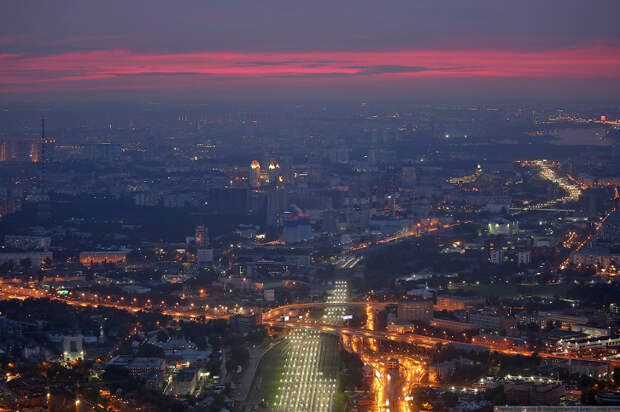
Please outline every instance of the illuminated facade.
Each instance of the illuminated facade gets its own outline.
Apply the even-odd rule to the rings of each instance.
[[[84,340],[82,336],[64,336],[62,343],[62,351],[63,349],[62,357],[64,362],[69,363],[76,361],[85,360],[85,353],[83,349],[83,342]]]
[[[443,295],[438,295],[436,301],[435,310],[440,311],[444,310],[448,311],[452,311],[468,309],[481,305],[485,304],[485,300],[483,297],[475,296],[465,296]]]
[[[80,252],[80,263],[85,266],[89,266],[107,264],[125,264],[127,261],[127,256],[130,251],[92,251],[88,252]]]
[[[251,162],[250,167],[250,180],[249,178],[250,187],[254,188],[258,188],[260,185],[261,168],[259,162],[255,160]]]

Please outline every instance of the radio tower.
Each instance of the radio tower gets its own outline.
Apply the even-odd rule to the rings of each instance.
[[[45,136],[45,118],[41,117],[41,135],[39,145],[39,158],[38,160],[40,169],[39,170],[40,175],[38,180],[38,192],[37,217],[41,220],[48,220],[51,216],[51,207],[49,203],[49,198],[47,194],[46,177],[47,156],[46,155],[45,150],[47,143]]]
[[[41,172],[40,181],[40,187],[41,195],[45,193],[46,168],[45,139],[45,117],[41,117],[41,134],[39,147],[40,153],[39,159],[40,163],[40,174]]]

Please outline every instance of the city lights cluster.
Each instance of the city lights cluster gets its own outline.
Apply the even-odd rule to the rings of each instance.
[[[567,178],[558,176],[554,170],[543,161],[537,161],[533,163],[540,168],[539,176],[557,185],[567,193],[565,196],[542,203],[537,204],[530,207],[532,210],[548,208],[557,204],[577,201],[581,197],[582,192],[579,186],[569,181]]]
[[[323,370],[326,365],[326,353],[329,349],[325,343],[321,332],[316,330],[299,330],[291,333],[287,336],[287,350],[285,358],[284,372],[281,377],[274,404],[274,411],[279,412],[291,411],[310,412],[329,412],[334,411],[336,391],[336,379],[324,375]],[[337,281],[333,290],[328,297],[327,303],[345,303],[348,297],[348,286],[346,281]],[[341,322],[347,308],[335,306],[328,306],[323,316],[324,323],[335,324]]]

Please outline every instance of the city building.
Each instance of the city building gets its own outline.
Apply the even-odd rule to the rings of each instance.
[[[130,374],[136,377],[145,377],[153,373],[162,374],[166,371],[167,363],[165,359],[153,357],[136,357],[129,355],[117,355],[107,362],[107,365],[112,366],[118,366],[127,368],[129,370]]]
[[[256,160],[253,160],[250,165],[250,167],[249,184],[251,188],[256,188],[260,187],[261,169],[260,163]]]
[[[522,250],[517,252],[517,261],[518,265],[529,265],[531,262],[531,251],[527,250]]]
[[[495,220],[488,223],[487,228],[489,235],[513,235],[519,233],[519,223],[515,221],[511,221],[501,218]]]
[[[209,238],[209,234],[208,229],[205,225],[200,225],[195,228],[195,238],[196,248],[199,249],[204,249],[208,248],[210,243]]]
[[[214,260],[214,250],[212,249],[197,249],[196,254],[196,261],[199,263],[212,263]]]
[[[62,358],[64,362],[69,363],[76,361],[85,360],[85,354],[83,349],[84,337],[80,335],[77,336],[64,336],[62,340]]]
[[[512,329],[515,329],[518,323],[516,319],[507,317],[487,311],[475,311],[469,312],[469,322],[474,325],[485,331],[506,332]]]
[[[498,265],[503,263],[504,261],[504,251],[501,249],[495,249],[490,251],[490,257],[489,259],[490,263]]]
[[[571,263],[578,266],[595,266],[599,268],[610,268],[611,266],[620,267],[620,253],[610,251],[609,249],[601,248],[584,248],[579,251],[571,252],[570,259]]]
[[[295,211],[287,211],[282,214],[282,218],[283,232],[280,240],[287,244],[291,244],[298,243],[309,240],[313,237],[312,227],[310,221],[310,216],[301,212],[299,209]]]
[[[476,329],[476,326],[470,323],[457,321],[448,319],[437,318],[433,318],[429,324],[434,328],[451,332],[458,333],[470,330]]]
[[[433,317],[433,299],[419,299],[421,300],[402,301],[398,303],[397,312],[397,318],[399,322],[409,322],[416,321],[429,323]]]
[[[9,252],[0,253],[0,264],[11,262],[17,266],[21,266],[25,261],[29,261],[33,267],[41,267],[45,265],[47,261],[52,262],[53,260],[53,256],[52,252],[32,251],[26,252],[17,252],[13,253]]]
[[[459,358],[452,360],[443,362],[435,364],[429,365],[428,369],[429,381],[432,382],[439,382],[444,381],[450,377],[453,374],[457,367],[468,366],[473,366],[473,361],[469,359],[463,358]]]
[[[556,405],[560,403],[560,399],[565,395],[565,390],[564,385],[560,382],[555,381],[551,382],[543,381],[544,382],[520,380],[522,381],[512,381],[504,383],[504,391],[507,403],[515,405]]]
[[[51,243],[51,237],[47,236],[38,236],[16,235],[6,235],[4,238],[4,245],[8,248],[16,249],[21,250],[46,250],[50,247]]]
[[[581,337],[562,340],[558,342],[561,349],[568,351],[579,351],[593,349],[608,349],[620,347],[620,336],[607,336],[593,337],[587,336],[589,337]]]
[[[475,296],[468,296],[446,295],[437,295],[436,301],[435,310],[440,311],[444,310],[449,311],[453,311],[469,309],[479,306],[484,305],[486,301],[485,297]]]
[[[89,251],[81,252],[79,256],[81,264],[85,266],[93,266],[107,264],[127,264],[127,256],[130,251],[128,250],[119,250],[117,251]]]

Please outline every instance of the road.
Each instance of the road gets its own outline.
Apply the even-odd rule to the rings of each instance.
[[[467,345],[468,343],[452,340],[411,333],[401,334],[385,331],[372,331],[366,329],[324,324],[307,322],[299,322],[272,320],[263,320],[263,324],[272,327],[312,330],[318,330],[340,336],[353,336],[363,338],[368,338],[416,345],[433,346],[454,343]],[[535,352],[525,349],[516,347],[508,348],[491,343],[481,342],[477,342],[471,346],[482,346],[486,347],[491,351],[497,352],[513,356],[532,356]],[[536,352],[539,357],[592,361],[599,361],[601,360],[593,357],[578,356],[564,353],[558,353]],[[620,359],[612,359],[607,361],[614,367],[620,367]]]
[[[549,181],[557,185],[567,193],[564,196],[544,202],[528,206],[520,210],[525,211],[532,211],[548,209],[553,207],[558,204],[561,204],[578,201],[582,194],[581,188],[576,184],[572,182],[566,177],[559,176],[553,168],[552,163],[542,160],[537,160],[533,161],[522,162],[521,164],[525,166],[535,167],[539,168],[539,176],[544,179]]]
[[[331,344],[320,331],[315,328],[301,329],[287,335],[288,347],[284,362],[284,369],[277,391],[273,408],[275,412],[287,412],[291,411],[306,412],[331,412],[335,410],[338,356],[336,345]],[[346,307],[340,305],[348,299],[348,285],[346,281],[336,281],[334,288],[328,296],[328,302],[335,305],[330,305],[325,308],[321,321],[328,325],[335,325],[342,322],[342,318],[346,313]]]
[[[62,297],[40,289],[30,288],[4,283],[0,291],[0,300],[4,300],[17,299],[21,300],[30,299],[48,299],[74,306],[87,307],[106,307],[135,313],[141,311],[154,311],[162,314],[168,316],[181,319],[195,319],[199,318],[210,319],[228,319],[231,314],[224,313],[220,314],[206,313],[205,311],[191,310],[180,310],[175,308],[134,306],[126,304],[107,302],[103,299],[95,301],[72,298]]]

